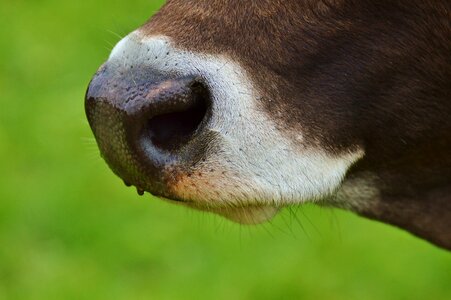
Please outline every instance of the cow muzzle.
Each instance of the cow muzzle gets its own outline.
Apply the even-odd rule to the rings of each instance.
[[[159,196],[173,198],[167,189],[168,170],[175,166],[189,166],[202,159],[205,138],[201,138],[203,130],[210,119],[211,107],[209,92],[206,86],[199,77],[193,76],[175,77],[170,78],[166,75],[162,75],[154,70],[146,68],[130,70],[126,72],[110,67],[107,63],[99,69],[92,80],[86,93],[85,104],[86,113],[102,155],[112,170],[128,185],[135,185],[141,195],[145,190]]]

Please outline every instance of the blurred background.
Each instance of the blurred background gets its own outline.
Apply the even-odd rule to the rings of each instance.
[[[451,254],[396,228],[361,218],[346,212],[309,206],[284,211],[271,223],[254,227],[242,227],[220,218],[164,203],[149,196],[139,197],[133,189],[126,188],[101,159],[84,115],[84,93],[91,77],[120,38],[143,23],[162,5],[163,1],[142,0],[42,1],[1,0],[0,8],[0,299],[451,299]]]

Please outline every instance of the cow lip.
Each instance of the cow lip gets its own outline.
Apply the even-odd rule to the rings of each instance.
[[[222,216],[234,222],[245,225],[253,225],[263,223],[268,221],[276,215],[280,208],[275,206],[265,205],[253,205],[238,207],[229,207],[225,206],[213,207],[204,206],[199,203],[170,196],[164,193],[153,193],[139,186],[135,186],[139,196],[143,196],[146,192],[164,201],[165,201],[186,206],[203,211],[211,212]],[[134,185],[124,180],[124,184],[128,187],[134,186]]]
[[[155,196],[164,201],[165,201],[177,204],[181,204],[188,205],[193,202],[187,200],[176,198],[169,198],[165,196],[161,196],[155,195]]]
[[[175,198],[170,198],[166,195],[163,194],[165,193],[158,193],[152,192],[144,188],[137,185],[132,184],[129,182],[124,180],[124,185],[125,183],[126,187],[135,187],[138,195],[141,196],[142,196],[146,193],[148,193],[156,197],[167,201],[179,203],[188,203],[191,202],[183,199]]]
[[[135,185],[137,193],[139,196],[143,196],[146,191],[142,188],[138,186],[136,186]],[[128,182],[129,181],[124,180],[124,183],[126,187],[130,187],[135,186],[132,183]]]

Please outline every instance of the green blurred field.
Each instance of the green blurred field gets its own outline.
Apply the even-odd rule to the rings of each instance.
[[[0,8],[0,299],[347,299],[451,299],[451,254],[392,227],[366,220],[345,212],[308,206],[300,208],[296,213],[297,220],[288,209],[270,224],[257,227],[242,227],[219,218],[163,203],[148,196],[141,198],[112,174],[100,158],[84,115],[83,99],[85,90],[92,75],[121,36],[140,25],[161,5],[162,1],[138,0],[49,1],[1,0]]]

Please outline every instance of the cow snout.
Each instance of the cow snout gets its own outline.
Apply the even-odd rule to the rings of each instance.
[[[147,191],[163,196],[168,196],[165,175],[172,166],[193,164],[195,159],[199,157],[199,149],[205,148],[194,144],[195,138],[202,130],[208,119],[210,103],[208,90],[199,77],[194,76],[174,77],[170,78],[150,69],[131,70],[127,72],[119,71],[105,64],[93,78],[87,90],[85,101],[86,113],[103,157],[114,172],[124,180],[127,185],[135,185],[140,193]],[[196,158],[191,154],[195,152]]]

